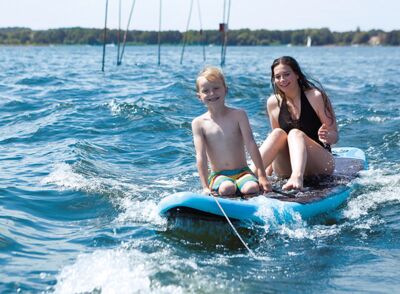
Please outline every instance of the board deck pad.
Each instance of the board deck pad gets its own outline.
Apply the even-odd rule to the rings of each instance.
[[[335,158],[335,170],[333,175],[325,176],[319,176],[309,177],[304,179],[304,189],[301,191],[281,191],[291,196],[287,196],[274,192],[270,192],[265,195],[266,197],[275,198],[284,201],[303,203],[308,203],[320,200],[332,194],[336,190],[344,189],[351,181],[355,179],[359,171],[364,170],[364,161],[359,159],[343,158]],[[281,187],[287,180],[275,179],[272,184],[275,187]]]

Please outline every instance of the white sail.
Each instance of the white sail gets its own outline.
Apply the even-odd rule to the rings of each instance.
[[[312,41],[311,36],[309,36],[307,37],[307,41],[306,45],[307,47],[311,47],[312,43]]]

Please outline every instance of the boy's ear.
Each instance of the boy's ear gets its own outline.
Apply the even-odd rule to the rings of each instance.
[[[196,95],[199,100],[201,100],[200,95],[200,93],[198,92],[196,92]]]

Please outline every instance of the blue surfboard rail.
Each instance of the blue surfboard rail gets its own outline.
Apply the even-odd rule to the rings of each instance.
[[[326,196],[320,199],[306,203],[302,203],[294,201],[284,201],[279,199],[266,197],[262,195],[246,200],[234,198],[225,198],[217,197],[218,201],[230,219],[245,222],[251,222],[259,224],[265,224],[269,222],[280,224],[293,221],[296,214],[299,214],[301,218],[305,220],[324,213],[334,210],[347,200],[351,192],[351,184],[336,187],[330,190]],[[162,199],[158,205],[158,211],[161,216],[168,217],[172,211],[174,211],[187,208],[198,212],[219,217],[224,217],[215,200],[210,196],[193,192],[178,192]],[[363,163],[363,168],[366,168],[366,158],[364,152],[360,149],[352,147],[342,147],[332,149],[334,157],[361,160]]]

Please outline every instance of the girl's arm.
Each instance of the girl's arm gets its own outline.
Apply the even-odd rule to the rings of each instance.
[[[312,106],[316,112],[321,121],[322,125],[318,131],[319,140],[323,143],[331,145],[336,143],[338,140],[338,134],[336,117],[332,108],[332,117],[329,117],[326,111],[322,95],[320,91],[316,90],[313,90],[308,93],[309,100]]]

